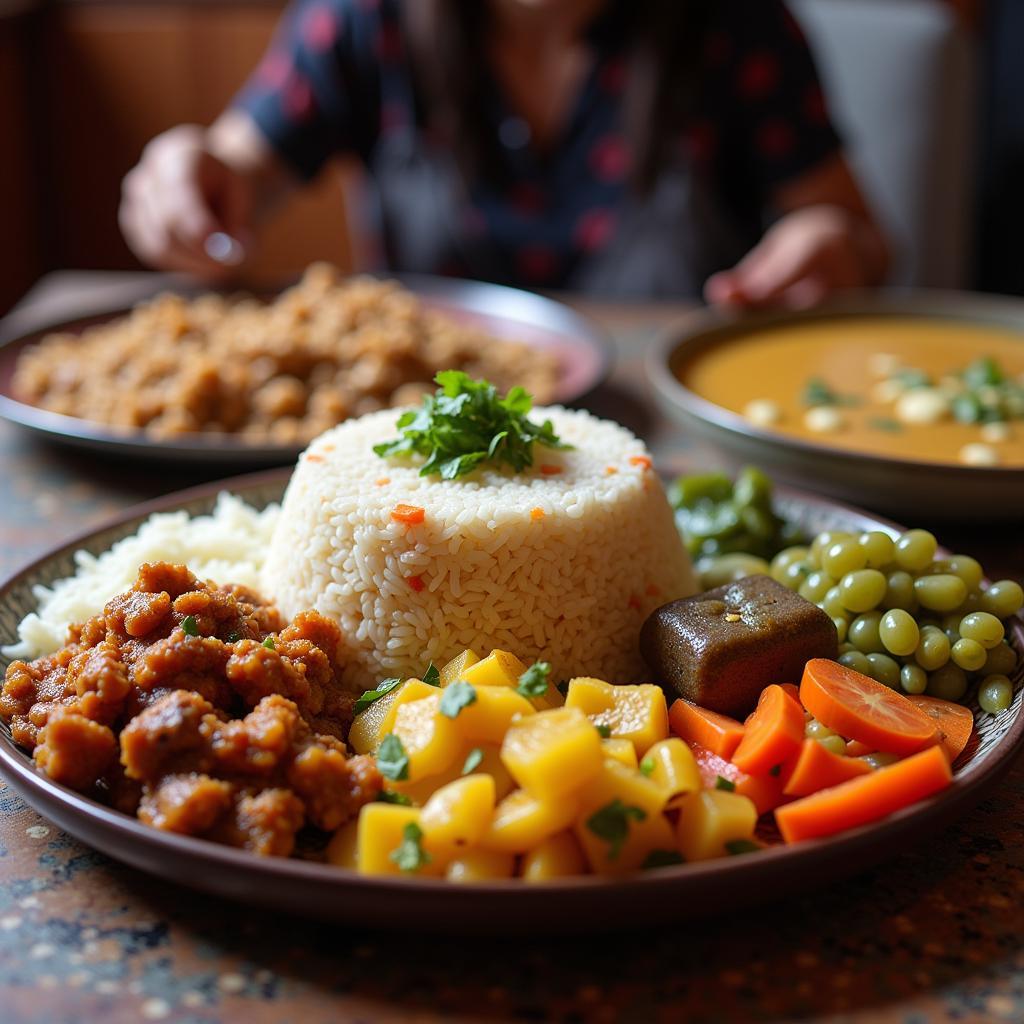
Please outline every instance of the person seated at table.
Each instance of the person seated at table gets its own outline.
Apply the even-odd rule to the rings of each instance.
[[[314,0],[290,5],[271,49],[235,101],[210,128],[179,126],[152,140],[124,182],[120,220],[125,237],[140,259],[153,266],[215,279],[243,261],[269,211],[337,154],[356,155],[370,174],[377,228],[388,268],[471,277],[536,289],[567,289],[610,297],[671,298],[698,296],[722,305],[813,305],[835,289],[880,283],[887,267],[886,243],[862,196],[829,119],[810,54],[797,24],[779,0]]]

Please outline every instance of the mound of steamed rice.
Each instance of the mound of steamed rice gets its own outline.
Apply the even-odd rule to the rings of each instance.
[[[239,583],[258,590],[260,570],[280,506],[270,505],[261,513],[227,492],[220,493],[212,514],[191,517],[184,511],[154,514],[133,534],[115,543],[111,549],[97,556],[82,549],[74,553],[75,575],[33,589],[39,603],[36,611],[26,616],[18,626],[18,643],[2,648],[2,653],[10,658],[31,659],[55,650],[64,644],[69,624],[80,623],[99,613],[112,597],[132,587],[142,563],[163,560],[187,564],[198,577],[221,583]]]
[[[260,588],[288,616],[312,607],[336,620],[346,639],[346,681],[357,690],[391,676],[419,676],[431,661],[438,665],[469,646],[482,655],[495,647],[513,652],[526,662],[548,660],[555,680],[589,674],[622,684],[643,679],[645,672],[637,647],[640,626],[654,607],[695,591],[694,576],[662,488],[642,442],[621,426],[581,412],[552,407],[533,410],[531,419],[551,419],[558,434],[575,448],[563,452],[535,446],[535,466],[521,474],[486,467],[454,482],[418,476],[418,460],[379,458],[372,446],[396,435],[394,410],[367,415],[321,434],[300,460],[289,485],[267,555]],[[423,523],[411,526],[392,516],[399,504],[424,509]]]

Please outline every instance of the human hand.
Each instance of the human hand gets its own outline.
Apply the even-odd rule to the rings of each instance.
[[[784,216],[772,226],[757,245],[732,269],[712,275],[705,284],[704,297],[710,304],[724,307],[743,308],[775,305],[795,309],[813,307],[835,290],[868,285],[878,278],[876,267],[884,264],[884,244],[873,227],[843,207],[823,204],[798,209]]]
[[[159,269],[185,271],[212,281],[227,276],[244,260],[251,242],[252,190],[246,176],[214,154],[209,145],[207,130],[195,125],[181,125],[158,136],[147,145],[137,166],[124,179],[118,219],[125,239],[139,259]]]

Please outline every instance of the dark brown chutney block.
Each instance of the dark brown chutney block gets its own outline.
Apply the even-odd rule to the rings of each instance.
[[[813,658],[837,658],[839,638],[832,618],[814,604],[765,575],[755,575],[660,607],[649,616],[641,630],[640,647],[645,661],[660,682],[683,697],[706,708],[732,716],[744,716],[753,709],[763,688],[774,683],[799,683],[806,662]]]

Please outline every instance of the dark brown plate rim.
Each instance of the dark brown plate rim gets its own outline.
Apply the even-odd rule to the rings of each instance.
[[[879,291],[853,290],[839,295],[813,309],[800,311],[778,310],[736,313],[707,308],[687,315],[661,334],[645,355],[645,370],[652,385],[664,400],[697,418],[730,433],[807,454],[849,464],[851,471],[856,473],[858,464],[874,463],[898,473],[934,472],[969,483],[1020,479],[1024,469],[1011,466],[970,466],[955,462],[915,460],[847,449],[755,426],[743,416],[702,397],[682,383],[674,371],[680,363],[702,351],[727,343],[738,334],[788,323],[881,315],[952,320],[1019,330],[1024,345],[1024,299],[965,292],[919,289]]]
[[[613,897],[618,905],[629,905],[634,895],[646,909],[638,917],[653,920],[686,913],[670,897],[691,895],[713,878],[717,889],[734,888],[736,892],[766,891],[749,902],[769,898],[773,881],[826,873],[851,873],[885,856],[882,850],[945,823],[970,806],[1007,771],[1024,744],[1024,708],[1007,731],[981,759],[963,765],[948,789],[886,818],[834,836],[788,845],[773,846],[748,856],[717,859],[614,878],[584,875],[533,887],[518,880],[491,881],[463,887],[441,879],[364,876],[347,869],[296,859],[263,858],[201,839],[160,832],[37,774],[29,757],[14,744],[6,727],[0,730],[0,766],[11,785],[44,815],[49,804],[67,812],[62,825],[74,834],[78,818],[94,822],[107,834],[101,848],[111,856],[139,865],[147,858],[119,850],[109,835],[155,855],[179,856],[199,871],[205,862],[236,873],[238,877],[269,885],[277,882],[316,883],[321,894],[351,895],[356,891],[373,900],[385,894],[395,897],[404,913],[413,915],[418,896],[433,904],[441,897],[466,930],[499,931],[503,923],[492,915],[508,911],[523,922],[550,916],[551,901],[590,893]],[[223,489],[240,494],[287,483],[291,470],[279,469],[209,483],[138,504],[56,546],[0,582],[0,600],[50,560],[82,546],[98,534],[196,500],[213,498]],[[780,486],[778,496],[787,501],[832,509],[894,531],[901,527],[875,514]],[[199,876],[178,873],[174,877],[200,888],[213,888]],[[554,919],[550,925],[560,931],[576,931],[576,923]],[[1015,624],[1017,648],[1024,649],[1024,622]],[[270,889],[257,901],[278,902]],[[666,902],[649,900],[654,893],[664,897]],[[382,913],[380,924],[387,924],[390,916]],[[324,910],[324,916],[344,916]],[[239,895],[215,888],[226,896]]]

